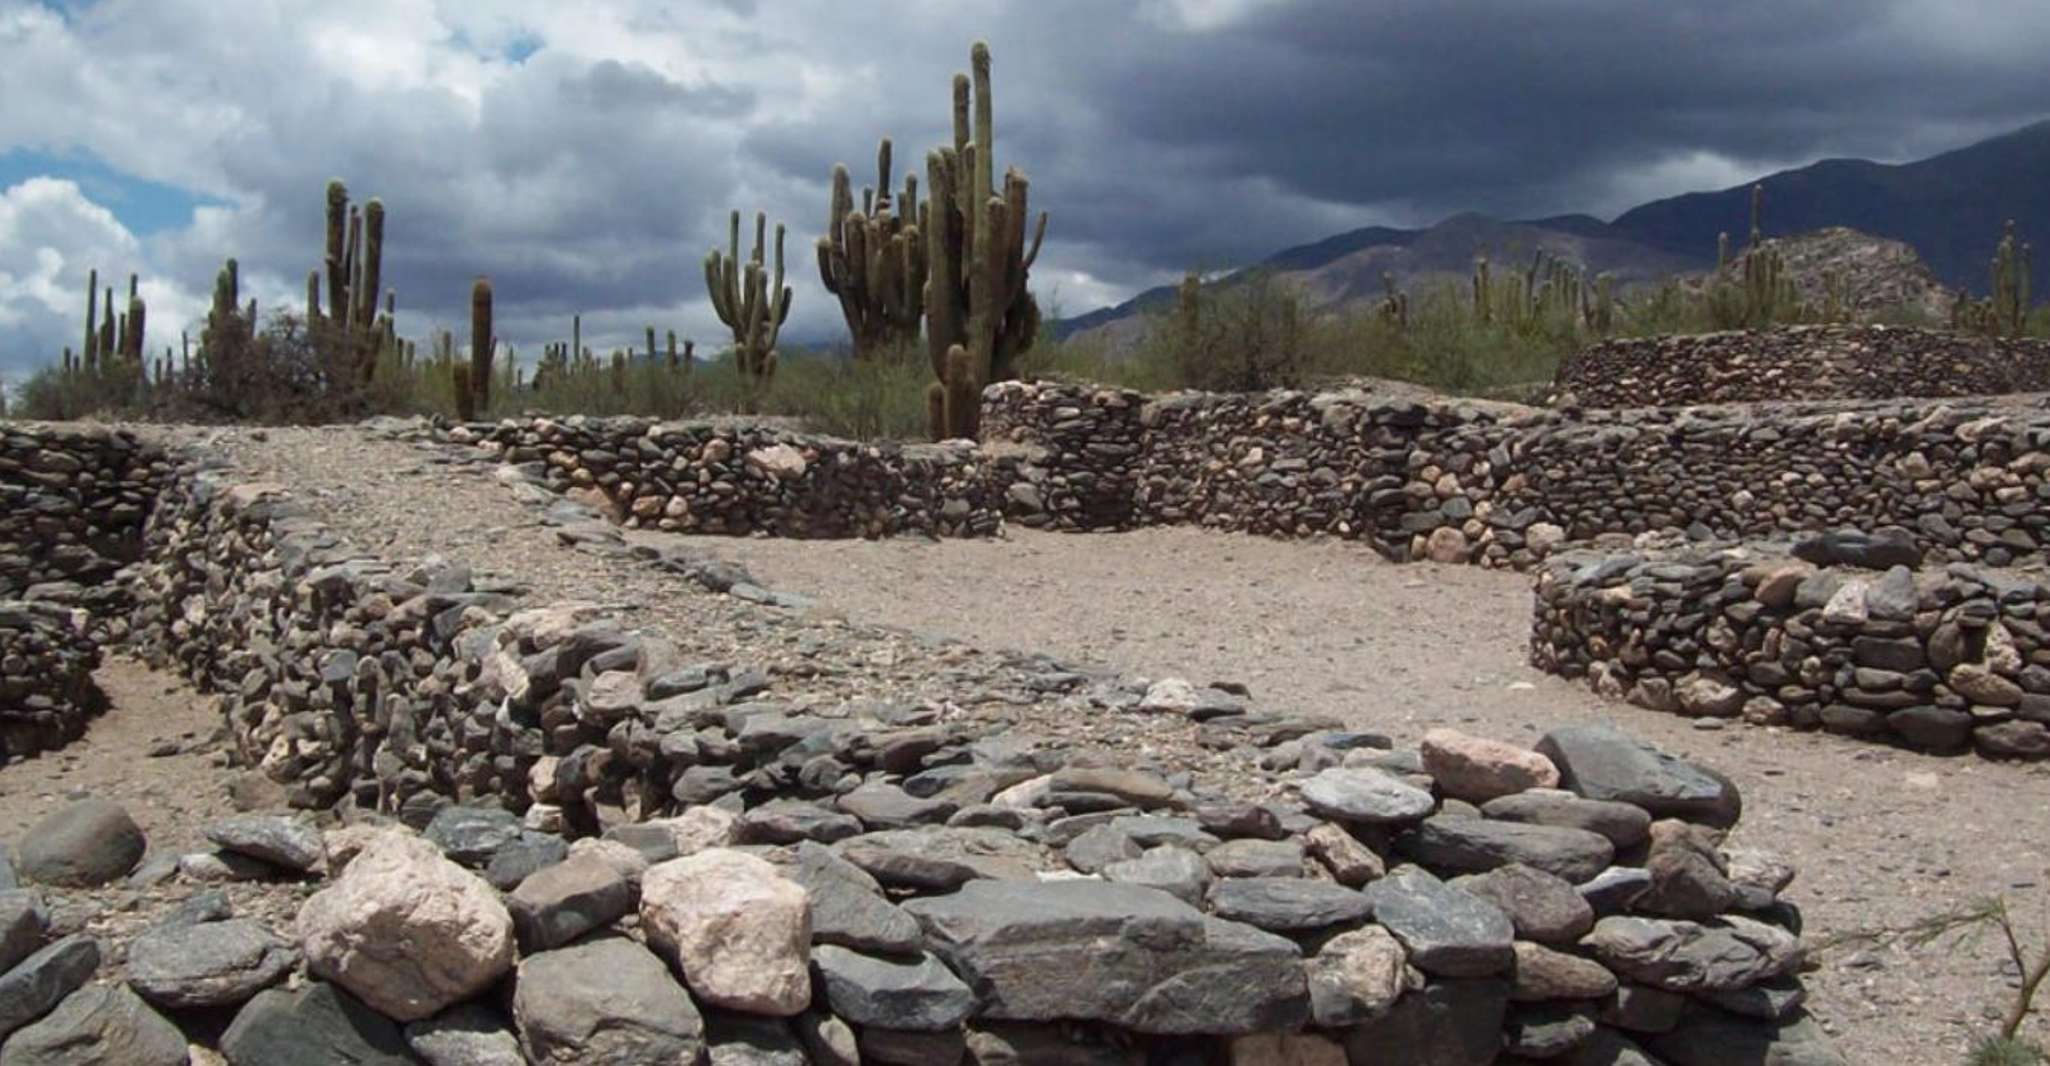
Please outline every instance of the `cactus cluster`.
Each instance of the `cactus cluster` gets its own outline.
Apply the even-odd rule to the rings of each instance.
[[[785,227],[776,225],[773,282],[765,264],[766,214],[757,212],[753,250],[744,264],[740,258],[740,213],[735,209],[729,219],[729,251],[723,255],[716,247],[707,254],[704,265],[707,288],[718,317],[733,332],[736,362],[751,391],[764,388],[772,381],[777,361],[776,343],[791,306],[792,290],[784,284]]]
[[[884,137],[878,147],[878,185],[864,188],[860,211],[854,209],[849,173],[844,165],[834,166],[827,232],[815,243],[821,278],[826,290],[838,299],[852,338],[855,359],[867,359],[917,338],[923,314],[929,252],[924,239],[927,205],[919,203],[917,177],[907,171],[901,196],[893,204],[889,189],[892,166],[892,142]]]
[[[326,233],[324,263],[328,301],[325,315],[320,304],[320,270],[308,272],[306,316],[309,326],[324,325],[350,361],[358,380],[366,384],[373,379],[380,356],[397,346],[394,321],[396,292],[383,291],[383,314],[379,312],[386,211],[381,200],[373,198],[359,208],[350,204],[345,182],[333,178],[326,187]]]
[[[143,363],[146,308],[139,294],[139,280],[136,274],[130,274],[125,309],[117,313],[114,289],[110,286],[104,290],[103,302],[96,269],[89,272],[84,343],[75,360],[77,369],[92,374],[116,365],[139,366]],[[67,358],[67,366],[74,362]]]

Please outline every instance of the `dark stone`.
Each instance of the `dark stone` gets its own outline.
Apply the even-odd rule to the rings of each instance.
[[[1502,973],[1513,964],[1514,927],[1509,917],[1493,904],[1451,886],[1419,867],[1403,866],[1369,885],[1364,892],[1372,907],[1373,919],[1393,933],[1409,952],[1412,963],[1427,973],[1447,977],[1477,977]]]
[[[634,911],[639,899],[636,887],[619,868],[588,852],[539,871],[525,879],[505,900],[522,951],[531,954],[562,946],[594,930],[603,928]]]
[[[696,1062],[704,1050],[705,1023],[691,999],[661,959],[635,941],[622,936],[603,934],[520,960],[512,1008],[524,1051],[533,1061],[644,1062]]]
[[[306,873],[324,864],[326,857],[325,845],[320,832],[312,826],[297,819],[280,816],[242,815],[214,822],[205,828],[206,838],[224,851],[244,855],[295,873]]]
[[[100,950],[97,942],[89,936],[77,934],[63,938],[38,950],[0,975],[0,1039],[50,1011],[66,997],[89,981],[99,966]]]
[[[146,851],[146,840],[141,830],[120,805],[108,800],[95,798],[72,802],[44,817],[26,832],[20,842],[20,874],[30,882],[63,887],[91,887],[117,880],[133,870]]]
[[[1970,746],[1974,720],[1969,712],[1927,705],[1894,711],[1886,716],[1886,724],[1908,746],[1924,751],[1947,752],[1960,751]]]
[[[1635,846],[1646,838],[1651,817],[1645,810],[1628,803],[1585,799],[1564,790],[1535,789],[1491,799],[1480,807],[1484,816],[1503,821],[1574,828],[1601,834],[1619,849]]]
[[[442,850],[448,858],[466,867],[479,868],[486,866],[499,849],[520,839],[525,830],[518,816],[503,808],[463,806],[447,806],[436,813],[423,832],[423,836]]]
[[[1605,836],[1581,829],[1473,818],[1439,816],[1430,817],[1396,839],[1397,849],[1406,856],[1440,874],[1482,873],[1513,861],[1544,871],[1572,883],[1586,882],[1607,867],[1614,857],[1614,847]]]
[[[1164,892],[1128,885],[1076,881],[1056,882],[977,880],[950,895],[917,899],[905,905],[925,930],[929,946],[979,993],[981,1018],[996,1021],[1100,1020],[1144,1033],[1229,1035],[1298,1027],[1309,1018],[1307,987],[1299,949],[1291,942],[1244,925],[1209,917]]]
[[[230,1066],[332,1066],[341,1062],[354,1066],[417,1066],[397,1023],[378,1014],[336,985],[314,981],[295,992],[267,989],[245,1004],[221,1038],[220,1050]]]
[[[1356,1063],[1388,1062],[1390,1052],[1399,1048],[1402,1066],[1489,1066],[1498,1060],[1510,986],[1502,980],[1440,980],[1402,996],[1385,1014],[1351,1030],[1344,1038],[1348,1061]]]
[[[518,1037],[507,1020],[494,1008],[475,1001],[454,1006],[434,1016],[407,1024],[403,1033],[409,1047],[431,1066],[526,1066],[527,1060],[520,1049]]]
[[[47,1015],[15,1032],[0,1050],[0,1058],[9,1066],[184,1066],[188,1061],[188,1043],[180,1030],[124,986],[118,985],[85,986],[70,994]]]
[[[806,889],[811,909],[812,933],[815,942],[889,954],[913,953],[921,949],[922,937],[918,922],[884,897],[875,879],[825,846],[809,841],[797,845],[795,865],[786,869],[784,874]]]
[[[1734,826],[1741,814],[1741,797],[1735,785],[1718,773],[1664,753],[1607,725],[1590,724],[1563,727],[1546,734],[1535,748],[1559,768],[1562,786],[1586,798],[1631,803],[1658,817],[1675,817],[1723,828]]]
[[[829,944],[814,948],[812,959],[832,1011],[838,1016],[860,1026],[917,1031],[934,1031],[954,1028],[967,1019],[975,1006],[975,995],[933,955],[925,954],[909,959],[885,959]]]
[[[1763,1021],[1704,1009],[1691,1012],[1672,1032],[1653,1036],[1647,1042],[1651,1050],[1672,1066],[1847,1066],[1847,1062],[1813,1020],[1804,1013],[1784,1022]]]
[[[128,946],[128,981],[146,1000],[169,1009],[236,1006],[287,978],[299,960],[298,950],[253,920],[231,920],[157,927],[139,936]]]
[[[1276,932],[1306,931],[1365,919],[1371,908],[1364,894],[1336,883],[1300,878],[1252,877],[1219,879],[1210,887],[1208,898],[1212,912],[1220,917]]]
[[[1596,916],[1590,904],[1564,879],[1522,864],[1510,863],[1483,874],[1458,877],[1449,884],[1497,907],[1510,917],[1518,938],[1544,944],[1560,944],[1573,942],[1592,928]]]
[[[1853,566],[1882,571],[1897,566],[1912,568],[1921,566],[1922,554],[1909,531],[1899,527],[1886,527],[1872,532],[1846,529],[1800,537],[1793,542],[1791,552],[1795,557],[1819,566]]]

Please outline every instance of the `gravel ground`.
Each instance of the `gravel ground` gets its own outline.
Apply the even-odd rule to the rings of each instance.
[[[633,560],[596,558],[566,549],[487,472],[452,468],[438,452],[348,430],[286,430],[177,431],[211,440],[249,469],[295,486],[363,547],[403,559],[436,552],[527,583],[538,596],[612,602],[706,657],[777,658],[790,685],[817,685],[822,696],[867,688],[939,690],[997,678],[999,657],[877,626],[955,637],[976,649],[1041,651],[1143,674],[1245,682],[1260,708],[1329,713],[1409,742],[1438,723],[1526,743],[1554,724],[1600,718],[1730,774],[1748,800],[1739,842],[1785,854],[1802,872],[1787,896],[1805,910],[1811,943],[1915,921],[1988,894],[2006,894],[2030,922],[2050,911],[2050,840],[2016,827],[2050,825],[2050,768],[1926,756],[1823,736],[1735,726],[1704,732],[1683,719],[1607,702],[1524,662],[1531,601],[1526,577],[1471,568],[1391,565],[1352,543],[1278,541],[1179,529],[1082,536],[1013,531],[1002,541],[807,542],[669,537],[742,563],[771,588],[815,597],[821,607],[796,615],[709,595]],[[2004,1006],[2018,979],[1992,938],[1952,947],[1840,946],[1818,952],[1821,968],[1807,977],[1811,1007],[1854,1063],[1951,1063]],[[1231,765],[1158,717],[1125,724],[1069,718],[1034,723],[1071,732],[1079,746],[1154,764],[1183,760],[1215,775]],[[133,791],[158,770],[166,796],[199,792],[200,769],[126,753],[119,787]],[[23,799],[62,785],[21,782],[27,765],[0,770],[0,837],[24,822]],[[125,718],[98,722],[86,744],[62,755],[80,776],[119,730],[165,733],[158,720]],[[2050,921],[2031,926],[2040,944]]]

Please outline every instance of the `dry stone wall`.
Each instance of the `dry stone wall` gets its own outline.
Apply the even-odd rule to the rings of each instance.
[[[89,718],[100,710],[104,701],[91,677],[100,662],[100,651],[83,610],[41,601],[0,600],[0,766],[20,757],[59,747],[81,736]]]
[[[1241,696],[1170,680],[1142,684],[1031,662],[1005,687],[1056,693],[1095,714],[1181,717],[1231,748],[1256,748],[1270,798],[1249,803],[1188,774],[1070,762],[1065,744],[919,702],[787,702],[775,678],[741,664],[692,662],[682,649],[583,604],[535,604],[477,582],[456,562],[385,560],[350,546],[279,486],[252,482],[185,455],[150,511],[132,581],[138,606],[132,644],[218,693],[238,759],[285,785],[291,803],[393,817],[417,831],[314,833],[292,818],[234,820],[206,829],[217,850],[150,865],[137,877],[329,882],[284,932],[203,904],[109,952],[127,960],[126,997],[87,986],[102,949],[91,936],[53,937],[34,899],[13,910],[0,987],[35,990],[0,1012],[0,1057],[63,1045],[96,1024],[162,1037],[170,1020],[235,1011],[217,1046],[232,1066],[296,1054],[431,1061],[453,1032],[498,1048],[499,1062],[548,1061],[589,1039],[651,1041],[676,1062],[764,1047],[792,1062],[1224,1061],[1473,1064],[1577,1055],[1689,1063],[1739,1046],[1839,1063],[1799,1005],[1800,915],[1779,897],[1793,872],[1770,857],[1724,849],[1742,802],[1730,781],[1600,726],[1554,730],[1532,750],[1445,731],[1399,750],[1386,738],[1252,709]],[[122,877],[145,853],[110,811],[64,811],[22,841],[25,874],[58,888]],[[91,877],[64,849],[89,839]]]
[[[1965,333],[1875,325],[1818,325],[1686,335],[1611,339],[1595,344],[1566,359],[1555,376],[1551,402],[1596,407],[1678,406],[1746,401],[1877,399],[1978,396],[2050,391],[2050,342],[2032,339],[1990,338]]]
[[[1654,710],[1813,729],[1945,754],[1972,750],[1991,758],[2050,758],[2050,588],[2033,576],[1963,565],[1916,570],[1917,557],[1906,539],[1843,534],[1808,538],[1793,545],[1795,555],[1738,547],[1641,554],[1565,553],[1546,562],[1537,579],[1532,659],[1548,671],[1586,679],[1598,692]]]
[[[995,463],[964,443],[929,445],[869,444],[786,432],[748,423],[704,422],[659,423],[633,418],[529,420],[455,429],[452,439],[495,446],[503,460],[549,488],[606,510],[617,521],[675,532],[770,535],[796,538],[900,535],[977,536],[993,534],[1001,524],[1003,492],[1010,480]]]

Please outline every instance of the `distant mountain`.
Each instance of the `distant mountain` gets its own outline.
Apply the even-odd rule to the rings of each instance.
[[[2050,120],[1917,162],[1895,165],[1837,158],[1765,177],[1762,228],[1768,236],[1843,226],[1909,243],[1942,284],[1984,295],[1989,287],[1988,264],[2006,220],[2015,219],[2021,239],[2050,247],[2050,196]],[[1660,248],[1681,252],[1714,248],[1719,231],[1741,244],[1748,228],[1750,187],[1748,183],[1716,192],[1690,194],[1646,204],[1620,215],[1611,226],[1620,234]]]
[[[1941,285],[1985,294],[1988,262],[2006,219],[2014,219],[2023,240],[2050,245],[2050,120],[1928,159],[1897,165],[1842,159],[1827,160],[1715,192],[1694,193],[1647,203],[1606,222],[1583,213],[1508,223],[1469,213],[1454,216],[1424,230],[1366,227],[1278,252],[1255,265],[1288,276],[1305,287],[1316,307],[1380,297],[1384,270],[1406,289],[1438,277],[1466,278],[1475,255],[1485,253],[1497,264],[1521,266],[1539,248],[1594,273],[1610,272],[1621,286],[1714,267],[1718,234],[1728,232],[1738,248],[1748,235],[1751,185],[1765,186],[1762,227],[1767,236],[1808,234],[1841,226],[1906,244]],[[1173,303],[1174,287],[1163,285],[1117,305],[1049,324],[1055,338],[1108,328],[1108,335],[1132,336],[1143,311]],[[1873,246],[1860,254],[1898,260],[1899,249]]]

